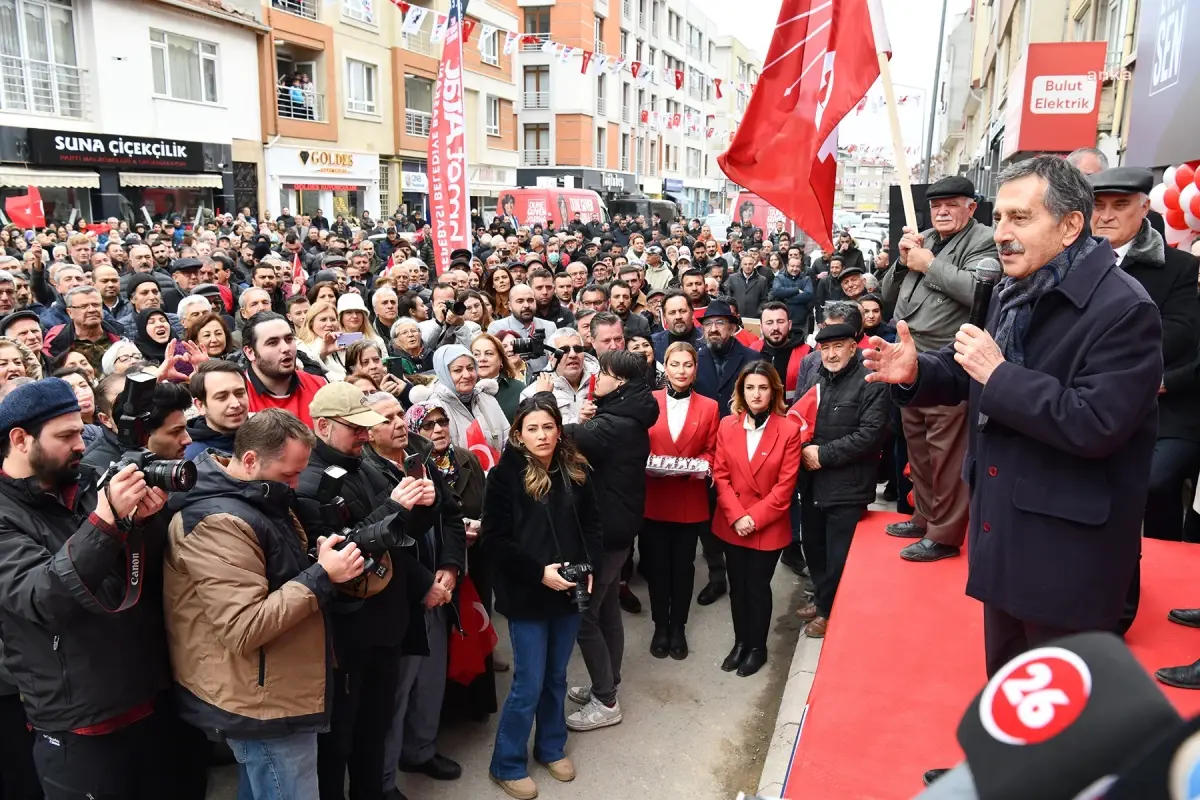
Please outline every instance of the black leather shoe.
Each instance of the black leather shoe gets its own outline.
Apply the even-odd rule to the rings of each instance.
[[[902,549],[899,556],[906,560],[916,562],[932,562],[960,555],[960,548],[938,543],[923,537],[921,540]]]
[[[712,604],[722,596],[727,593],[727,585],[724,583],[717,584],[710,581],[699,593],[697,599],[697,603],[702,606],[707,606]]]
[[[747,651],[737,670],[738,677],[748,677],[753,675],[761,669],[767,662],[767,652],[766,648],[754,648]]]
[[[790,545],[784,549],[780,560],[782,564],[790,569],[798,576],[802,575],[807,565],[800,547],[796,545]]]
[[[737,642],[733,647],[721,665],[721,669],[727,672],[731,672],[737,669],[748,651],[743,643]]]
[[[462,776],[462,767],[456,762],[440,754],[435,753],[433,757],[421,764],[413,765],[401,762],[399,766],[400,771],[407,773],[416,773],[423,774],[435,780],[446,781],[456,780]]]
[[[628,613],[637,614],[642,611],[642,605],[638,597],[631,591],[626,583],[621,583],[619,590],[619,606]]]
[[[654,630],[649,649],[652,656],[656,658],[663,659],[668,656],[670,645],[670,636],[667,626],[663,625],[656,625]]]
[[[1190,665],[1177,667],[1171,667],[1159,669],[1154,673],[1156,678],[1161,682],[1172,687],[1184,689],[1200,689],[1200,660]]]
[[[932,769],[923,773],[923,781],[925,786],[929,786],[950,770],[943,768],[941,769]]]
[[[927,530],[916,525],[910,520],[901,522],[888,524],[885,528],[886,533],[893,536],[903,538],[923,538]]]
[[[671,657],[676,660],[682,660],[687,658],[689,651],[685,631],[683,627],[678,627],[671,630],[669,636],[669,653]]]
[[[1172,609],[1168,614],[1169,621],[1189,627],[1200,628],[1200,609]]]

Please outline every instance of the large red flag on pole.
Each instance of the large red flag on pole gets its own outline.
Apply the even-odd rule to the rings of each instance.
[[[837,125],[856,106],[880,74],[880,53],[891,54],[880,0],[784,0],[762,71],[744,117],[727,152],[717,157],[726,176],[782,211],[823,247],[831,250],[832,212],[837,160]]]
[[[43,203],[37,186],[28,186],[28,195],[10,197],[5,200],[5,210],[12,223],[22,228],[37,228],[46,226]]]
[[[434,93],[427,158],[431,223],[435,257],[435,274],[440,275],[448,269],[451,251],[471,247],[470,213],[467,168],[465,105],[463,89],[463,39],[461,32],[464,16],[464,0],[450,0],[447,30]]]

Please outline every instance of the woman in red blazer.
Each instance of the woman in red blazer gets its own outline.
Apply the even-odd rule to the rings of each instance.
[[[685,634],[695,577],[694,562],[698,537],[711,524],[706,474],[697,478],[675,477],[647,477],[645,520],[640,546],[648,583],[654,631],[650,645],[650,653],[657,658],[686,659],[688,648]],[[677,342],[667,348],[663,359],[668,386],[653,393],[659,405],[658,421],[649,431],[652,455],[702,459],[712,466],[719,415],[718,402],[692,391],[697,365],[697,352],[688,342]]]
[[[733,413],[720,422],[713,475],[717,496],[712,532],[723,541],[726,556],[736,643],[720,667],[726,671],[736,670],[741,678],[755,674],[767,661],[766,643],[772,615],[771,579],[782,551],[791,541],[790,505],[800,464],[801,444],[800,428],[785,418],[785,388],[771,363],[761,360],[745,367],[736,381],[731,407]]]

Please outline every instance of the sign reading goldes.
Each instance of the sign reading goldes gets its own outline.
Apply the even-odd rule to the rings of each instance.
[[[300,150],[297,155],[307,171],[325,174],[350,174],[354,168],[354,153],[322,150]]]

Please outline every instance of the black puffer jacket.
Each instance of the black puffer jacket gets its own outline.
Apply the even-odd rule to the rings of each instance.
[[[121,456],[128,449],[121,444],[116,433],[107,427],[101,425],[101,435],[92,442],[87,448],[82,459],[82,466],[90,470],[99,476],[106,472],[112,464],[120,460]]]
[[[817,372],[815,380],[805,387],[805,392],[818,382],[821,386],[815,431],[811,444],[818,445],[821,469],[804,473],[815,504],[821,506],[845,504],[866,505],[874,501],[879,456],[888,426],[890,401],[886,384],[868,383],[864,379],[868,371],[863,364],[860,351],[855,351],[853,362],[834,375],[822,366]]]
[[[433,582],[433,574],[418,561],[415,547],[395,548],[390,551],[393,571],[389,584],[381,591],[363,601],[353,601],[343,598],[341,605],[335,603],[333,621],[335,650],[340,653],[347,648],[362,649],[374,646],[398,646],[404,642],[410,626],[412,608],[423,599]],[[310,547],[316,546],[317,537],[334,533],[323,522],[317,496],[322,474],[328,466],[335,465],[348,470],[341,492],[349,513],[349,526],[357,529],[403,511],[402,507],[388,496],[396,484],[362,459],[346,456],[318,440],[312,451],[308,466],[301,475],[297,493],[298,516],[309,538]],[[436,522],[432,508],[427,518],[423,513],[418,519],[405,518],[405,530],[412,536],[422,535]]]
[[[572,437],[593,468],[597,501],[603,510],[604,549],[611,552],[628,549],[642,527],[645,503],[645,465],[650,452],[648,431],[658,419],[659,411],[657,403],[646,384],[640,380],[625,384],[609,394],[596,399],[596,416],[586,422],[564,426],[565,435]]]
[[[165,540],[165,522],[144,530],[142,562],[143,593],[138,603],[127,611],[111,613],[124,599],[127,583],[124,541],[97,524],[94,514],[98,495],[90,472],[85,470],[69,505],[59,496],[45,492],[36,479],[20,480],[0,475],[0,638],[4,642],[3,661],[22,694],[29,724],[45,731],[71,730],[104,722],[150,702],[171,683],[161,605],[162,559]]]
[[[550,590],[542,582],[545,566],[554,563],[596,563],[604,548],[594,483],[596,473],[590,469],[582,486],[569,482],[557,468],[552,473],[552,490],[540,503],[529,496],[524,489],[525,457],[519,447],[509,446],[504,450],[499,463],[487,476],[478,548],[494,569],[493,583],[496,609],[510,619],[542,619],[573,611],[568,592]]]

